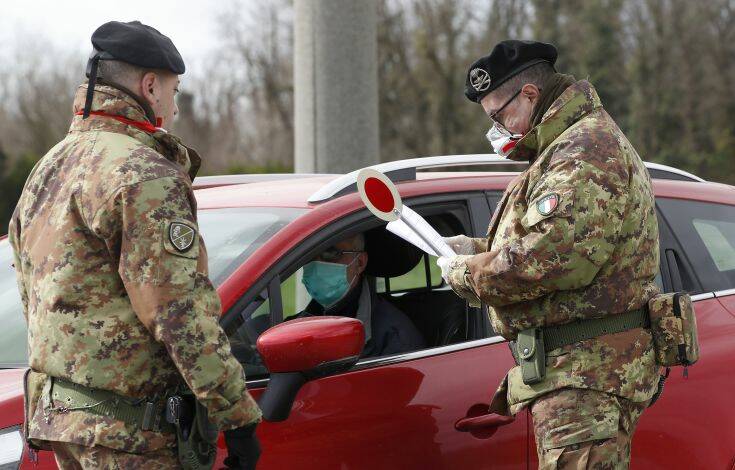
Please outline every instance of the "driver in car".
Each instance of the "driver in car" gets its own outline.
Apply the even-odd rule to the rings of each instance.
[[[368,254],[365,250],[365,240],[362,233],[339,242],[325,250],[303,267],[303,283],[312,300],[295,318],[326,315],[347,316],[361,320],[364,326],[366,343],[360,356],[364,357],[389,355],[421,349],[426,347],[424,338],[409,318],[391,303],[377,296],[364,274],[368,261]]]

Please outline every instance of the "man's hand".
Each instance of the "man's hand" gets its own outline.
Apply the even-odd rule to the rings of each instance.
[[[458,296],[468,301],[469,305],[475,307],[480,306],[481,302],[473,286],[467,284],[466,275],[468,267],[467,263],[476,258],[487,255],[489,253],[482,253],[479,255],[459,255],[447,257],[438,257],[437,264],[441,270],[442,276],[444,280]]]
[[[439,257],[436,262],[441,270],[441,275],[445,283],[449,284],[449,278],[448,280],[449,270],[449,266],[451,258],[449,257]]]
[[[443,239],[454,251],[458,255],[472,255],[476,254],[474,244],[471,238],[464,235],[459,235],[451,237],[444,237]]]
[[[246,470],[254,470],[261,453],[259,442],[255,434],[257,424],[256,423],[223,432],[228,452],[228,457],[223,461],[227,468],[231,469]]]

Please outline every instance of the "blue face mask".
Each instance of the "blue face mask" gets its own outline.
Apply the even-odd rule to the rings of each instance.
[[[357,257],[350,264],[346,265],[338,263],[332,263],[320,261],[313,261],[305,265],[303,269],[303,273],[302,282],[310,296],[325,308],[332,306],[346,295],[349,290],[351,282],[347,278],[347,268],[353,264]]]

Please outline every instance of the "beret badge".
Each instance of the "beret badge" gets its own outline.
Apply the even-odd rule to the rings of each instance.
[[[479,92],[483,92],[489,88],[491,84],[491,80],[490,76],[487,71],[481,68],[474,68],[470,73],[470,82],[473,88]]]

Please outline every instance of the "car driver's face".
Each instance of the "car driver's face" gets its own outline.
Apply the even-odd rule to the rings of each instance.
[[[342,264],[347,266],[347,278],[352,281],[351,286],[355,284],[366,267],[367,261],[367,253],[362,250],[358,250],[350,240],[344,240],[325,250],[316,257],[314,261],[320,261],[332,263]]]

